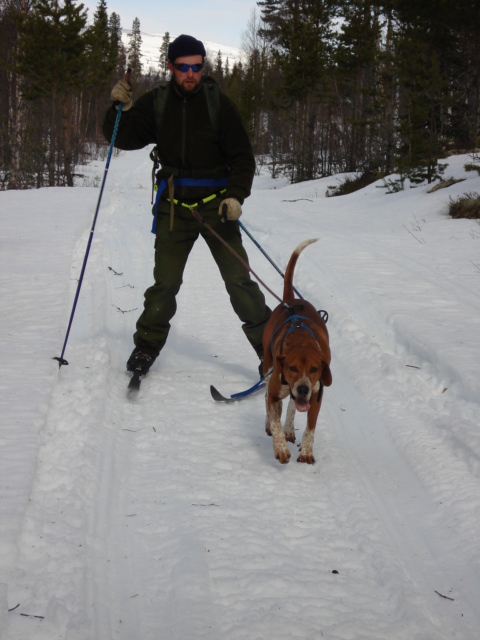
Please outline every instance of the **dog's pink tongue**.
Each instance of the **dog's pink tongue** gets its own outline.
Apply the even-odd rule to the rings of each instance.
[[[307,412],[310,408],[310,404],[307,400],[300,398],[296,398],[295,403],[295,404],[297,411],[302,412]]]

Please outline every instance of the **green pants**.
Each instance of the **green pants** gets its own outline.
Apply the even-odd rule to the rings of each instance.
[[[204,238],[219,269],[234,310],[243,324],[242,327],[247,338],[254,349],[260,354],[263,329],[272,311],[266,306],[265,299],[256,282],[252,280],[246,267],[207,229],[199,222],[195,220],[190,212],[184,209],[180,215],[175,215],[173,232],[169,232],[169,215],[158,214],[155,250],[154,285],[145,291],[144,311],[137,322],[134,341],[137,346],[154,347],[160,351],[166,342],[170,327],[170,322],[176,311],[176,296],[182,283],[184,269],[190,252],[199,235]],[[239,226],[233,222],[222,222],[216,212],[199,210],[207,223],[248,263],[248,258],[243,246]],[[200,298],[195,304],[201,304]]]

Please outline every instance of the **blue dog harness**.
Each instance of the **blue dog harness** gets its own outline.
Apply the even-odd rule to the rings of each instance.
[[[293,331],[297,329],[302,329],[307,331],[311,334],[315,341],[318,341],[313,330],[310,326],[306,325],[302,322],[303,320],[310,321],[312,320],[307,317],[295,314],[292,314],[280,325],[272,335],[271,346],[272,351],[272,344],[276,335],[286,324],[290,323],[289,327],[283,338],[280,349],[280,353],[282,353],[284,343],[288,335]]]

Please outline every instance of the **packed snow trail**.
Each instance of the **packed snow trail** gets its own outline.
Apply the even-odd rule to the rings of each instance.
[[[315,466],[296,464],[296,444],[290,464],[282,467],[274,458],[271,439],[265,435],[263,394],[234,405],[215,404],[208,395],[211,382],[223,392],[235,392],[254,381],[258,363],[241,330],[211,256],[200,238],[190,256],[169,340],[134,401],[127,401],[125,363],[132,347],[131,338],[153,267],[148,153],[144,151],[114,157],[66,356],[71,364],[45,380],[50,396],[39,413],[37,466],[27,468],[31,478],[14,524],[18,532],[15,554],[7,562],[5,602],[17,609],[4,618],[2,640],[35,640],[238,639],[473,640],[478,634],[480,491],[478,277],[474,264],[480,236],[476,222],[451,221],[438,214],[450,195],[413,190],[390,196],[373,187],[348,197],[329,199],[322,197],[334,178],[291,186],[259,178],[242,220],[282,269],[299,241],[318,236],[319,242],[301,255],[294,284],[307,299],[330,314],[333,384],[325,393],[314,444]],[[89,230],[88,215],[72,254],[70,296],[52,310],[36,298],[43,325],[54,322],[51,334],[61,334],[74,294]],[[274,291],[282,292],[282,280],[262,255],[245,239],[252,265]],[[305,421],[296,417],[299,442]],[[31,386],[41,383],[35,368]]]

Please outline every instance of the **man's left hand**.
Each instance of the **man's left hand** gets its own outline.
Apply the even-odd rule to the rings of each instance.
[[[240,202],[235,198],[227,198],[222,201],[219,207],[219,215],[222,216],[222,221],[228,220],[233,221],[237,220],[242,214],[242,210]]]

